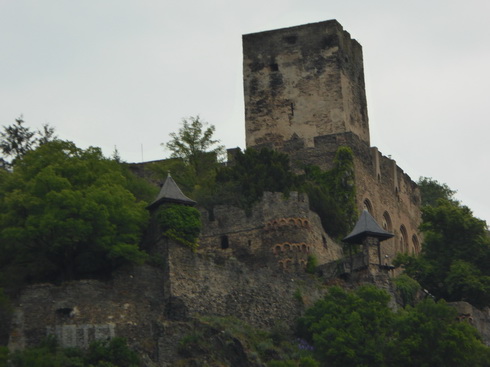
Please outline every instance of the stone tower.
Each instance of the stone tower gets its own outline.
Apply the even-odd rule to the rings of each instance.
[[[314,137],[340,133],[352,132],[369,145],[369,130],[363,68],[362,47],[357,41],[353,40],[335,19],[317,23],[245,35],[243,41],[244,64],[243,62],[246,130],[246,146],[250,147],[265,144],[272,144],[278,147],[285,141],[298,137],[304,140],[307,147],[314,146]]]

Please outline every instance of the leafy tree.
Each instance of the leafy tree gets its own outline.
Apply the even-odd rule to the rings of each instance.
[[[435,302],[431,299],[426,299],[413,307],[408,307],[397,314],[393,326],[392,340],[388,341],[389,346],[386,358],[387,366],[443,366],[447,367],[474,366],[489,366],[490,349],[482,343],[476,329],[467,323],[456,321],[456,310],[446,305],[444,301]]]
[[[331,287],[327,295],[306,312],[304,316],[299,320],[299,327],[303,337],[312,342],[315,348],[315,353],[319,360],[329,366],[355,367],[360,366],[381,366],[384,360],[384,348],[394,316],[388,307],[389,295],[385,292],[373,286],[359,287],[355,292],[346,292],[339,287]]]
[[[402,303],[404,307],[408,305],[414,306],[417,299],[417,295],[421,290],[420,284],[415,280],[404,273],[393,279],[393,282],[396,288],[396,290],[401,299]]]
[[[421,193],[422,203],[423,206],[429,205],[430,206],[436,206],[439,199],[443,199],[454,203],[458,202],[453,198],[457,191],[451,190],[447,184],[440,183],[436,180],[426,177],[420,177],[417,183]]]
[[[487,234],[485,221],[475,218],[469,208],[454,201],[443,199],[438,199],[435,206],[426,205],[422,211],[422,224],[420,228],[424,234],[424,241],[420,256],[399,255],[394,264],[404,266],[407,274],[417,280],[421,285],[435,296],[450,301],[466,300],[479,308],[490,304],[490,270],[487,265],[490,261],[490,239]]]
[[[235,155],[233,162],[230,167],[224,167],[219,170],[217,176],[217,183],[223,186],[229,190],[229,194],[224,193],[219,196],[228,198],[233,204],[243,208],[249,209],[251,205],[260,199],[265,191],[289,193],[294,187],[296,180],[295,176],[290,169],[289,158],[286,154],[264,148],[260,150],[250,148],[243,152],[239,150]]]
[[[209,125],[201,120],[199,116],[182,119],[182,126],[177,133],[170,133],[171,140],[162,145],[171,151],[171,158],[161,162],[155,162],[148,167],[148,171],[151,172],[154,179],[160,179],[166,176],[170,170],[173,177],[185,194],[195,200],[208,209],[212,209],[216,199],[216,187],[215,183],[216,171],[222,161],[224,154],[224,146],[220,145],[218,140],[213,138],[215,130],[214,125]]]
[[[334,167],[329,171],[321,171],[319,167],[313,166],[307,166],[305,169],[304,183],[303,188],[309,196],[311,209],[319,215],[323,226],[326,232],[335,237],[341,238],[348,234],[355,224],[357,219],[356,198],[356,194],[354,180],[354,171],[353,154],[350,148],[342,146],[337,150],[334,162]]]
[[[2,158],[1,166],[8,167],[16,160],[20,159],[29,151],[54,139],[54,128],[47,124],[43,125],[43,129],[36,132],[25,126],[22,116],[21,116],[15,120],[15,124],[7,126],[3,126],[3,132],[0,133],[0,149],[5,157],[12,157],[12,161],[10,162]]]
[[[142,262],[147,255],[138,249],[140,236],[148,218],[144,202],[138,202],[129,190],[123,167],[117,162],[104,158],[99,148],[80,149],[70,142],[55,140],[26,153],[20,160],[15,161],[12,172],[0,183],[0,266],[4,274],[17,274],[25,280],[64,280],[105,274],[115,267],[124,263]]]
[[[180,158],[190,165],[195,171],[198,176],[201,172],[202,166],[206,166],[207,161],[219,159],[224,153],[224,146],[219,145],[219,140],[213,139],[213,135],[215,131],[215,126],[211,125],[207,127],[207,123],[201,121],[199,116],[191,117],[182,120],[182,126],[177,133],[170,133],[171,140],[163,145],[171,151],[171,158]]]
[[[388,367],[409,366],[415,367],[430,366],[487,366],[490,355],[490,349],[482,343],[475,329],[468,324],[456,321],[456,310],[446,305],[444,301],[436,302],[428,298],[413,307],[408,306],[397,313],[388,307],[389,294],[370,285],[361,287],[350,293],[338,287],[332,287],[323,299],[314,304],[299,321],[299,332],[313,344],[315,356],[323,365],[332,367],[359,366],[384,366]]]

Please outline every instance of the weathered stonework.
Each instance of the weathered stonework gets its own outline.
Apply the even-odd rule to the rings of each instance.
[[[198,315],[234,316],[258,327],[270,327],[279,322],[292,325],[295,318],[324,294],[325,284],[344,284],[339,276],[349,274],[350,287],[369,281],[393,294],[389,266],[374,272],[370,259],[388,266],[397,252],[419,252],[420,195],[416,185],[391,158],[383,156],[376,147],[370,147],[361,47],[335,20],[244,36],[244,71],[247,147],[269,146],[289,154],[294,169],[299,173],[304,164],[314,164],[324,169],[331,169],[337,147],[345,145],[353,149],[358,209],[366,208],[384,229],[395,234],[394,238],[381,242],[381,262],[377,246],[350,257],[343,253],[341,246],[325,233],[318,215],[310,210],[307,195],[292,192],[288,198],[278,193],[266,193],[247,215],[244,210],[229,206],[216,206],[211,218],[206,210],[201,211],[203,225],[199,248],[195,251],[164,238],[156,221],[151,222],[144,245],[157,265],[121,270],[109,281],[86,280],[59,285],[41,284],[26,288],[19,297],[12,322],[9,348],[18,349],[37,344],[47,335],[54,334],[64,346],[86,347],[92,340],[122,336],[140,353],[148,366],[175,366],[179,339],[193,331],[192,319]],[[479,329],[486,342],[490,344],[490,317],[487,311],[479,311],[466,304],[458,306],[460,315]],[[305,273],[306,264],[314,257],[318,261],[317,276]],[[138,165],[137,169],[144,172],[144,166]],[[393,296],[392,307],[397,307]]]
[[[244,77],[246,131],[246,147],[267,147],[283,151],[289,155],[293,167],[300,173],[305,164],[317,165],[323,169],[330,169],[338,146],[348,146],[354,151],[355,177],[359,211],[366,208],[385,229],[395,234],[395,238],[383,242],[381,252],[390,264],[397,252],[419,253],[421,240],[418,230],[420,222],[420,194],[417,186],[391,158],[382,155],[376,147],[370,147],[368,119],[364,84],[362,48],[342,27],[336,20],[246,35],[243,37],[244,61],[243,71]]]
[[[306,146],[313,146],[314,137],[335,133],[352,131],[369,144],[369,131],[362,56],[362,49],[359,43],[352,39],[336,20],[328,21],[271,31],[243,35],[245,110],[247,147],[265,143],[281,144],[295,136],[304,139]]]

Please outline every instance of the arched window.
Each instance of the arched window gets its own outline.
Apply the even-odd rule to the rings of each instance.
[[[400,250],[403,252],[408,252],[408,237],[406,227],[403,225],[401,225],[400,230],[400,240],[399,238],[400,244]]]
[[[373,207],[369,199],[366,198],[363,202],[363,209],[367,210],[372,216],[374,215],[373,212]]]
[[[415,234],[412,236],[413,254],[419,254],[420,252],[420,246],[418,238]]]
[[[383,214],[383,219],[382,226],[383,224],[383,229],[389,232],[392,232],[393,230],[391,218],[388,212],[386,210]]]

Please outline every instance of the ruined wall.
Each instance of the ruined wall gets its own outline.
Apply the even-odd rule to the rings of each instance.
[[[246,143],[247,147],[265,143],[281,144],[295,135],[305,140],[307,146],[313,146],[314,137],[329,134],[353,131],[369,144],[369,131],[363,67],[362,48],[342,27],[336,20],[323,22],[265,32],[243,35],[243,63],[246,130]]]
[[[168,259],[168,269],[170,302],[187,315],[208,313],[220,315],[234,315],[256,326],[269,327],[279,320],[292,323],[302,310],[295,295],[299,291],[313,300],[319,295],[318,286],[305,271],[309,256],[315,256],[319,263],[331,262],[342,257],[342,249],[323,230],[318,216],[309,210],[308,196],[293,192],[287,199],[280,193],[264,193],[263,199],[254,206],[249,217],[242,209],[226,206],[219,206],[215,208],[212,221],[203,211],[203,229],[200,239],[200,246],[195,254],[182,247],[169,244]]]
[[[415,182],[390,158],[382,155],[376,147],[370,147],[356,135],[352,133],[341,133],[315,137],[313,147],[307,147],[303,139],[297,138],[285,142],[278,149],[288,154],[293,168],[297,173],[301,173],[305,164],[316,165],[325,170],[331,169],[336,152],[339,146],[347,146],[351,148],[354,154],[355,178],[358,210],[367,209],[379,224],[386,230],[395,234],[394,238],[382,242],[381,247],[382,255],[389,265],[397,252],[419,253],[422,240],[418,229],[421,219],[420,205],[421,203],[420,192]],[[257,147],[267,146],[271,148],[271,144],[265,144]]]
[[[140,352],[150,356],[155,356],[158,350],[159,324],[163,319],[164,312],[163,281],[163,271],[151,266],[140,266],[130,270],[122,271],[115,275],[113,280],[107,281],[87,280],[65,283],[59,286],[48,284],[33,285],[24,289],[16,305],[10,334],[9,347],[14,350],[36,345],[48,335],[55,335],[63,346],[86,348],[95,339],[105,340],[116,336],[125,337],[129,343]]]
[[[324,22],[252,34],[243,36],[244,64],[243,68],[246,116],[246,137],[247,147],[267,147],[280,150],[288,154],[292,165],[298,173],[306,163],[317,165],[324,169],[331,169],[337,148],[342,145],[348,145],[354,152],[358,210],[368,209],[379,224],[395,234],[394,238],[382,243],[382,252],[388,264],[397,252],[419,253],[421,240],[418,231],[420,220],[420,195],[416,185],[393,160],[382,155],[377,148],[369,146],[369,131],[364,84],[362,52],[361,46],[344,31],[338,22],[332,20]]]

